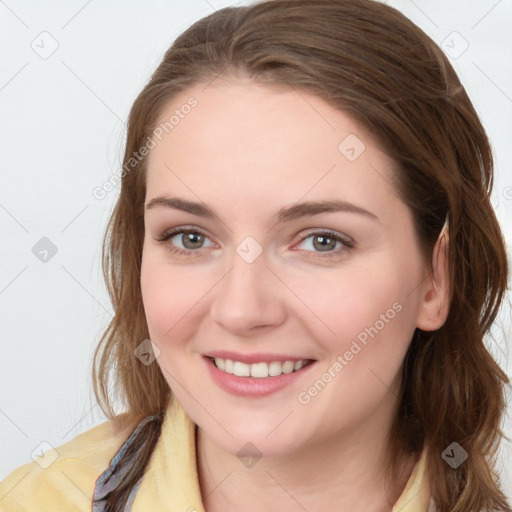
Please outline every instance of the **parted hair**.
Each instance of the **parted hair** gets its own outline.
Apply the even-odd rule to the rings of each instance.
[[[285,85],[314,94],[359,122],[395,162],[395,190],[412,212],[419,246],[431,273],[433,249],[447,217],[449,221],[448,262],[450,296],[448,317],[442,327],[430,333],[417,328],[403,363],[401,391],[389,436],[390,478],[399,476],[404,458],[425,448],[430,487],[438,512],[510,511],[511,507],[503,493],[495,467],[505,407],[505,387],[510,383],[485,344],[506,294],[508,272],[505,242],[490,200],[493,182],[493,158],[488,138],[468,95],[447,58],[431,38],[393,7],[371,0],[264,0],[249,6],[223,8],[195,22],[174,41],[132,106],[129,117],[123,167],[152,134],[164,107],[179,93],[196,84],[207,83],[221,76],[247,77],[262,85]],[[141,295],[140,277],[144,224],[145,180],[147,156],[122,175],[121,190],[105,232],[103,248],[103,271],[115,314],[99,342],[94,358],[93,373],[94,390],[100,406],[118,428],[133,427],[144,417],[162,414],[172,393],[157,363],[144,366],[133,354],[137,346],[149,336]],[[149,422],[131,452],[137,461],[121,484],[107,495],[105,511],[121,511],[133,487],[144,473],[160,432],[161,420]],[[441,454],[455,441],[468,453],[468,458],[455,469],[445,462]],[[124,414],[115,413],[114,403],[123,403]]]

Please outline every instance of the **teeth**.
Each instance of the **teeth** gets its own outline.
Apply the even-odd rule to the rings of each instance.
[[[224,371],[227,373],[233,374],[234,370],[234,365],[232,360],[225,360],[224,365]]]
[[[233,370],[233,374],[237,376],[245,377],[249,377],[251,374],[251,368],[249,364],[246,364],[241,362],[235,361],[237,362],[234,362]]]
[[[276,361],[275,362],[271,362],[268,369],[268,375],[273,376],[277,376],[281,375],[282,371],[282,365],[280,362]]]
[[[250,364],[243,363],[238,361],[233,361],[229,359],[224,359],[217,357],[214,359],[216,367],[227,373],[242,377],[264,378],[278,376],[282,374],[289,374],[302,368],[308,362],[305,360],[300,360],[295,362],[291,361],[286,361],[282,362],[278,361],[274,361],[269,364],[265,362]]]
[[[283,365],[282,368],[282,372],[286,374],[292,373],[294,370],[294,362],[290,361],[286,361]]]
[[[267,363],[262,362],[262,363],[251,364],[250,373],[252,377],[259,378],[264,378],[268,377],[269,371]]]

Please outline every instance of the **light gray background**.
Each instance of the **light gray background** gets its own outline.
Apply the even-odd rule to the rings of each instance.
[[[0,365],[0,479],[21,464],[31,460],[31,453],[43,442],[56,447],[105,419],[92,399],[90,371],[93,350],[112,313],[100,269],[101,242],[105,226],[118,192],[118,187],[102,200],[95,199],[91,192],[120,170],[126,120],[131,104],[176,36],[193,22],[216,9],[237,3],[217,0],[129,1],[37,1],[0,0],[0,108],[1,171],[0,176],[0,228],[1,232],[0,277],[1,352]],[[389,4],[401,10],[432,37],[448,53],[488,131],[495,152],[496,176],[493,202],[511,252],[512,228],[512,35],[512,0],[461,0],[389,0]],[[511,313],[509,304],[502,311],[490,349],[509,376],[512,372],[505,332],[511,333]],[[499,459],[506,494],[512,497],[512,445],[508,442],[503,444]],[[57,247],[57,253],[42,263],[31,250],[45,236]],[[512,437],[512,422],[508,419],[504,431]]]

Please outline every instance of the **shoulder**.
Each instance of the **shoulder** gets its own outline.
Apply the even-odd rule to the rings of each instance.
[[[36,459],[13,470],[0,484],[0,512],[34,511],[90,511],[92,497],[96,480],[109,465],[111,459],[129,435],[134,426],[126,426],[120,431],[115,430],[112,422],[108,421],[96,426],[77,436],[67,443],[50,449]]]

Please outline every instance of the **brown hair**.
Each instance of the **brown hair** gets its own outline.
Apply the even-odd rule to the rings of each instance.
[[[397,10],[373,0],[265,0],[247,7],[224,8],[198,21],[177,38],[134,103],[129,118],[124,166],[152,134],[162,109],[175,95],[198,83],[206,83],[221,75],[246,76],[262,84],[284,84],[319,96],[366,127],[396,164],[397,191],[413,213],[418,239],[430,271],[433,249],[445,220],[449,217],[449,257],[450,308],[445,324],[433,333],[417,329],[404,361],[401,395],[390,435],[391,475],[399,476],[404,454],[418,453],[425,445],[431,492],[439,512],[500,511],[510,510],[494,469],[495,455],[503,434],[500,427],[505,406],[504,387],[509,381],[484,345],[484,338],[494,321],[506,292],[508,267],[503,237],[490,201],[493,178],[493,159],[488,139],[473,106],[450,63],[435,42]],[[103,252],[104,273],[115,313],[96,350],[93,377],[96,396],[105,413],[117,423],[132,424],[165,408],[171,391],[157,364],[143,365],[134,355],[134,349],[149,336],[141,298],[140,278],[145,190],[146,157],[128,172],[123,173],[121,192],[106,230]],[[125,482],[126,495],[144,471],[159,432],[157,428],[137,444],[141,453],[130,482]],[[454,441],[468,453],[468,459],[454,470],[440,455]],[[126,415],[115,416],[111,385],[126,408]],[[123,497],[112,495],[108,510],[122,510]]]

